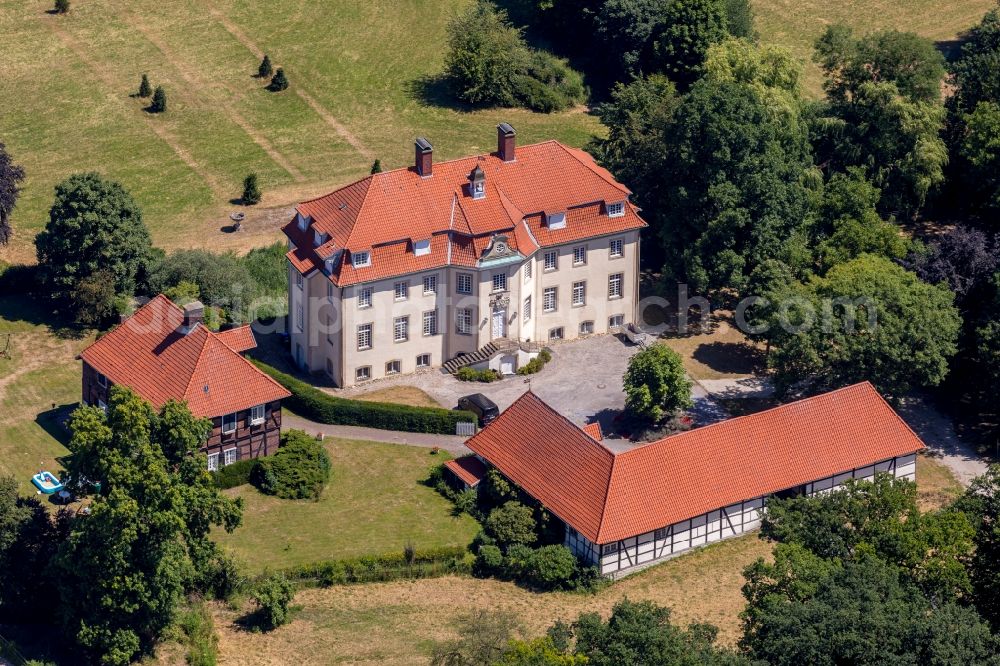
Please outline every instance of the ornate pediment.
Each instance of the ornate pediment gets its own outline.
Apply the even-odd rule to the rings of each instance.
[[[480,260],[484,261],[509,257],[515,254],[509,244],[507,235],[496,235],[491,240],[491,242],[484,252]]]

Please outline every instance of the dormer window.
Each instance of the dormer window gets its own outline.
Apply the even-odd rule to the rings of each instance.
[[[314,247],[319,247],[325,242],[327,238],[327,234],[317,231],[319,230],[314,230]]]
[[[485,185],[485,174],[478,164],[469,175],[468,178],[470,182],[469,188],[473,199],[480,199],[485,198],[486,194]]]
[[[608,216],[612,218],[619,217],[623,216],[625,212],[625,202],[616,202],[607,204],[607,210]]]
[[[417,256],[421,256],[429,254],[431,250],[430,245],[430,240],[429,239],[425,240],[419,240],[414,242],[414,254]]]
[[[309,217],[304,216],[300,213],[296,213],[296,220],[298,227],[300,231],[305,231],[309,224]]]
[[[556,213],[549,213],[547,217],[547,226],[551,229],[561,229],[566,227],[566,216],[565,212],[558,212]]]
[[[325,260],[325,269],[327,274],[329,275],[333,273],[335,264],[335,258],[329,258]]]
[[[371,265],[371,259],[370,252],[366,251],[352,252],[352,265],[356,267],[365,267]]]

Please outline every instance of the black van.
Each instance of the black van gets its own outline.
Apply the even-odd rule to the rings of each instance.
[[[458,409],[472,412],[478,416],[480,425],[485,426],[499,416],[499,408],[494,402],[481,393],[476,393],[461,397],[458,401]]]

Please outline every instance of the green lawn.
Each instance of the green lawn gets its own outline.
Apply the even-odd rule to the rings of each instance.
[[[69,453],[62,443],[66,437],[58,422],[80,399],[80,364],[73,359],[93,338],[87,337],[78,339],[58,337],[42,320],[40,309],[25,298],[2,296],[0,300],[0,350],[5,343],[6,333],[12,333],[11,359],[0,358],[0,472],[15,475],[24,493],[34,493],[30,478],[41,466],[56,472],[60,468],[56,458]]]
[[[231,535],[219,534],[218,541],[231,549],[250,569],[279,568],[328,559],[402,551],[408,541],[419,549],[443,546],[468,544],[478,530],[478,524],[468,516],[452,517],[450,503],[431,488],[420,484],[432,467],[448,458],[445,452],[432,456],[428,449],[354,440],[328,439],[327,444],[333,463],[332,481],[318,502],[283,500],[261,494],[249,485],[226,491],[246,501],[243,526]]]
[[[939,42],[940,47],[947,49],[960,34],[979,22],[984,14],[996,4],[994,0],[822,0],[752,0],[757,29],[763,42],[780,44],[789,48],[795,57],[806,65],[805,84],[808,93],[817,97],[821,95],[822,76],[818,67],[812,62],[813,44],[829,23],[844,22],[851,26],[860,34],[879,29],[895,29],[914,32]]]
[[[580,110],[550,115],[514,110],[467,111],[438,104],[433,78],[442,71],[446,19],[470,0],[353,0],[337,2],[218,0],[89,0],[74,3],[68,16],[48,15],[51,0],[0,0],[0,43],[4,44],[4,73],[0,80],[0,138],[29,174],[13,222],[20,232],[0,258],[30,261],[32,237],[44,224],[54,184],[73,172],[94,168],[122,181],[141,203],[157,244],[165,246],[247,247],[277,238],[277,221],[250,216],[241,235],[220,232],[246,172],[257,171],[265,193],[261,208],[284,206],[325,192],[366,173],[376,155],[386,168],[410,164],[413,137],[424,134],[434,143],[437,160],[493,149],[497,122],[513,122],[523,143],[555,138],[580,146],[602,128],[594,117]],[[146,101],[131,98],[144,71],[168,92],[168,113],[156,117],[143,111]],[[292,87],[279,95],[266,92],[254,75],[262,50],[287,72]]]

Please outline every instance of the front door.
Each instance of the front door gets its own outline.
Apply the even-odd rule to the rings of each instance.
[[[515,368],[516,360],[514,356],[510,355],[506,355],[501,358],[501,365],[500,363],[501,374],[506,376],[515,374]]]
[[[492,317],[492,339],[504,338],[506,335],[506,310],[494,311]]]

